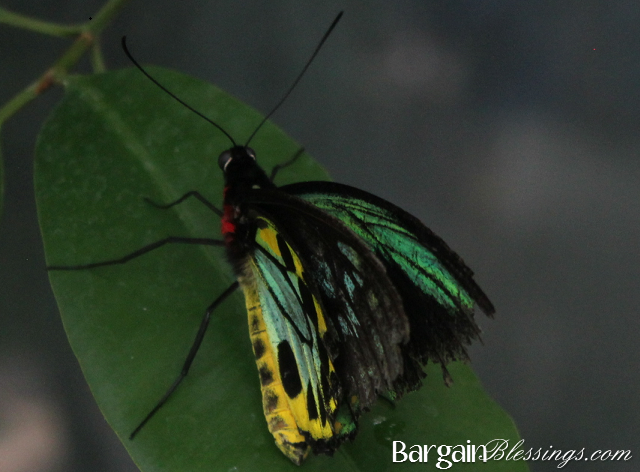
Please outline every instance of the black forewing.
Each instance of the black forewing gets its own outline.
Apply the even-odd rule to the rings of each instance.
[[[299,197],[337,218],[356,233],[385,266],[386,272],[400,295],[410,323],[411,339],[403,351],[405,359],[404,373],[398,380],[395,387],[398,393],[418,387],[423,374],[420,366],[430,359],[445,365],[448,361],[467,357],[466,345],[479,336],[479,329],[473,317],[473,302],[477,304],[490,317],[495,310],[488,298],[473,279],[473,273],[450,247],[416,218],[393,204],[366,192],[346,185],[329,182],[304,182],[281,187],[280,190]]]

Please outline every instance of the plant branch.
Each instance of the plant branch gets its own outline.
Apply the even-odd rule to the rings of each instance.
[[[4,24],[15,27],[52,36],[61,37],[71,37],[78,34],[82,31],[82,25],[63,25],[32,18],[18,13],[12,12],[0,6],[0,24]]]
[[[91,56],[91,61],[93,69],[95,73],[99,73],[104,72],[106,68],[104,60],[100,46],[97,41],[92,45]]]
[[[29,29],[35,31],[52,33],[52,31],[66,31],[65,36],[69,35],[70,28],[74,28],[76,39],[63,55],[40,77],[16,95],[0,108],[0,126],[14,114],[28,103],[54,84],[62,82],[71,68],[75,66],[87,49],[95,45],[97,37],[119,11],[129,0],[109,0],[92,19],[77,27],[66,27],[28,18],[18,14],[11,13],[0,7],[0,22]],[[100,70],[104,68],[101,54],[93,50],[93,57],[94,70]]]

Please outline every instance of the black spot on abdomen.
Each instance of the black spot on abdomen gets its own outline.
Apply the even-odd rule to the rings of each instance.
[[[260,366],[259,371],[260,381],[262,386],[266,386],[272,383],[273,381],[273,374],[270,369],[266,366]]]
[[[265,348],[264,344],[261,339],[255,339],[253,343],[253,347],[254,353],[256,359],[260,359],[264,354],[265,352]]]
[[[271,391],[267,391],[264,396],[264,407],[266,413],[271,413],[278,408],[279,398],[275,393]]]

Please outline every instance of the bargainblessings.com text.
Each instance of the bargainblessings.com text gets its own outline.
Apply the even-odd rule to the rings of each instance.
[[[442,445],[412,445],[408,447],[403,441],[393,441],[393,462],[429,462],[429,456],[431,452],[431,462],[435,462],[438,469],[450,469],[454,463],[481,462],[486,462],[490,460],[523,461],[558,461],[557,468],[563,468],[569,461],[629,461],[632,457],[630,450],[605,451],[597,450],[588,455],[583,448],[579,450],[566,450],[554,449],[551,445],[547,450],[530,448],[527,452],[522,447],[525,441],[521,439],[509,450],[509,440],[503,439],[494,439],[483,445],[472,445],[468,439],[467,444],[454,446]]]

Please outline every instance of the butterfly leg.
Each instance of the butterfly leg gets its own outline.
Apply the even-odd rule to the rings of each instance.
[[[168,209],[183,202],[185,200],[190,197],[193,197],[197,199],[215,213],[219,216],[223,216],[223,212],[215,206],[197,191],[189,191],[175,201],[164,205],[158,204],[146,197],[143,199],[148,203],[157,208],[162,209]]]
[[[87,264],[75,265],[57,265],[47,266],[47,270],[84,270],[104,266],[123,264],[133,259],[143,255],[166,244],[175,243],[217,246],[224,246],[224,241],[207,238],[173,237],[168,237],[153,243],[145,246],[135,251],[120,258]]]
[[[273,182],[277,174],[280,170],[293,164],[304,152],[304,147],[301,147],[293,156],[293,157],[281,164],[277,164],[277,165],[273,167],[270,177],[270,181]]]
[[[202,342],[210,320],[211,314],[222,302],[238,288],[239,282],[234,282],[207,308],[193,343],[190,349],[181,371],[176,379],[156,405],[147,415],[128,437],[132,440],[144,426],[166,402],[188,373],[194,359],[199,349]]]

